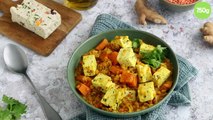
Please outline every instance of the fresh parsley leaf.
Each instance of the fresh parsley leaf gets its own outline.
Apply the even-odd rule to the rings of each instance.
[[[0,120],[15,120],[20,119],[21,115],[24,113],[26,113],[26,110],[27,106],[12,98],[5,95],[3,95],[2,101],[6,103],[7,105],[5,109],[1,108],[0,109]]]
[[[152,51],[151,52],[143,51],[140,52],[142,56],[141,61],[145,63],[150,65],[150,66],[154,68],[158,68],[163,60],[164,60],[166,52],[166,47],[161,47],[161,45],[157,45],[157,47]]]
[[[132,47],[135,48],[139,48],[140,46],[140,41],[142,40],[138,39],[134,39],[132,42]]]
[[[13,120],[12,116],[9,110],[5,110],[1,109],[0,112],[0,119],[3,120]]]

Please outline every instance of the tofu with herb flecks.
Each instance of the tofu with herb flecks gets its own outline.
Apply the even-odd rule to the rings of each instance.
[[[165,67],[161,66],[153,75],[153,80],[155,84],[158,88],[168,79],[171,73],[171,71]]]
[[[139,84],[138,91],[138,95],[140,103],[141,102],[145,102],[151,100],[153,100],[156,94],[156,92],[154,86],[154,82],[149,82],[145,83]]]
[[[128,36],[116,36],[114,40],[111,41],[112,44],[118,44],[120,47],[125,48],[130,47],[131,49],[132,45],[132,42],[129,38]]]
[[[108,76],[104,74],[100,73],[92,80],[92,85],[95,87],[100,87],[104,93],[110,89],[114,88],[115,87],[115,83],[112,82],[111,77]]]
[[[143,65],[138,65],[140,64],[136,65],[137,70],[139,79],[139,83],[143,83],[149,81],[153,80],[152,79],[152,75],[150,66],[145,64]]]
[[[84,56],[83,57],[83,66],[82,64],[83,68],[83,71],[85,76],[94,76],[96,73],[97,67],[97,63],[95,57],[95,55],[86,55]]]
[[[137,59],[135,53],[134,53],[132,48],[121,48],[118,54],[117,59],[118,63],[123,67],[135,67]]]
[[[156,48],[152,45],[147,44],[143,42],[142,42],[140,46],[140,51],[143,52],[150,52],[154,50]]]
[[[10,10],[12,18],[12,21],[17,23],[24,27],[40,36],[45,39],[59,27],[61,23],[61,18],[60,14],[56,11],[45,6],[40,3],[39,3],[34,0],[23,0],[23,2],[19,5],[16,6],[18,7],[11,7]]]
[[[101,100],[101,103],[112,108],[113,110],[117,110],[117,109],[122,102],[122,99],[127,95],[126,93],[126,89],[124,88],[115,88],[113,89],[109,89],[105,94]]]

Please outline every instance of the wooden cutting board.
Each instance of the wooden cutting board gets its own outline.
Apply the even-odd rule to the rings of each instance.
[[[1,34],[31,49],[37,53],[44,56],[48,56],[57,46],[66,36],[80,21],[82,17],[81,18],[81,14],[77,13],[77,12],[51,0],[36,0],[36,1],[41,3],[46,6],[57,11],[58,11],[62,18],[62,24],[58,27],[56,31],[55,31],[46,39],[44,39],[30,31],[16,23],[13,23],[11,20],[10,7],[21,3],[23,1],[21,0],[14,2],[11,0],[0,0],[0,11],[4,12],[2,17],[0,17],[0,34]]]

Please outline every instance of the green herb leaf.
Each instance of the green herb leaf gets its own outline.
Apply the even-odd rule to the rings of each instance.
[[[140,46],[140,41],[143,41],[139,39],[134,39],[132,42],[132,47],[135,48],[139,48]]]
[[[150,65],[150,66],[154,68],[158,68],[163,60],[164,60],[166,52],[166,47],[161,47],[161,45],[157,45],[157,47],[152,51],[151,52],[143,51],[140,52],[142,56],[141,61],[145,63]]]
[[[0,112],[0,119],[3,120],[13,120],[12,116],[9,110],[5,110],[1,109]]]
[[[2,101],[6,103],[7,105],[8,106],[4,109],[0,108],[0,120],[13,120],[20,119],[20,118],[23,113],[26,113],[26,110],[27,106],[12,98],[5,95],[3,95]]]

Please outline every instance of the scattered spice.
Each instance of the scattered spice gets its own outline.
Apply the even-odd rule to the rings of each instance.
[[[42,18],[39,19],[35,21],[36,26],[41,26],[39,25],[43,22]]]
[[[191,4],[197,1],[198,0],[167,0],[170,2],[176,4],[181,4],[182,5],[187,4]]]

